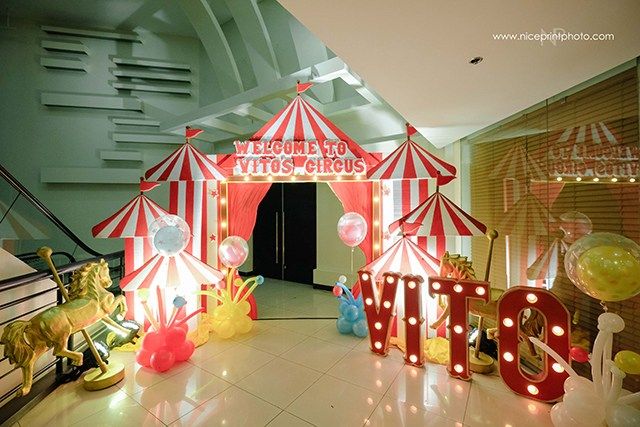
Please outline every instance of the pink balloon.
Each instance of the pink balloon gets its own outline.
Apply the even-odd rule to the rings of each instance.
[[[152,353],[154,352],[164,345],[164,336],[157,332],[151,331],[147,332],[142,341],[142,348],[151,352]]]
[[[168,329],[166,333],[166,343],[168,347],[172,350],[174,350],[180,346],[185,342],[187,334],[185,330],[179,327],[173,327]]]
[[[169,350],[165,348],[161,348],[155,352],[151,355],[150,363],[152,368],[158,372],[163,372],[169,370],[175,363],[175,357],[173,353]]]
[[[338,286],[334,286],[333,289],[333,295],[337,297],[339,297],[343,294],[343,290],[342,288]]]
[[[188,360],[194,352],[195,346],[193,342],[189,340],[187,340],[180,345],[174,352],[176,361],[180,362]]]
[[[152,352],[143,348],[139,350],[138,350],[136,354],[136,362],[142,366],[145,367],[150,367],[150,360],[152,353]]]
[[[218,250],[218,255],[221,262],[226,266],[230,268],[236,268],[243,264],[247,258],[249,249],[246,241],[242,238],[238,236],[229,236],[220,243]]]
[[[365,239],[367,232],[367,224],[365,219],[360,214],[353,212],[347,212],[339,220],[337,226],[338,235],[343,242],[348,246],[353,248],[359,245]]]
[[[577,362],[582,363],[587,362],[589,359],[589,355],[588,351],[583,348],[578,346],[575,346],[570,349],[570,355],[573,360]]]

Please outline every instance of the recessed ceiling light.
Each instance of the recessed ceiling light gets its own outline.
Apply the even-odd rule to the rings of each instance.
[[[483,57],[479,56],[473,58],[468,62],[473,65],[477,65],[481,62],[483,61]]]

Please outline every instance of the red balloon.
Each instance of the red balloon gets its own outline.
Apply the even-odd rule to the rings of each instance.
[[[173,327],[168,329],[166,333],[166,343],[168,347],[172,350],[176,349],[185,342],[187,333],[183,328],[177,327]]]
[[[188,340],[181,344],[178,348],[174,350],[176,361],[180,362],[188,360],[194,352],[195,346],[193,342]]]
[[[147,350],[152,353],[156,351],[161,348],[164,344],[165,339],[159,332],[150,331],[143,337],[142,344],[142,348]]]
[[[139,350],[138,350],[136,354],[136,362],[142,366],[145,367],[150,367],[150,360],[152,353],[152,352],[143,348]]]
[[[150,360],[150,364],[152,368],[158,372],[163,372],[169,370],[175,363],[175,357],[173,353],[169,350],[165,348],[161,348],[152,354]]]
[[[578,346],[575,346],[570,349],[570,355],[573,360],[577,362],[582,363],[589,361],[589,355],[588,351],[583,348]]]
[[[184,332],[188,332],[189,331],[189,327],[187,323],[184,323],[177,325],[177,327],[182,329],[186,331]]]
[[[339,286],[334,286],[333,289],[333,295],[337,297],[340,297],[343,293],[343,289]]]

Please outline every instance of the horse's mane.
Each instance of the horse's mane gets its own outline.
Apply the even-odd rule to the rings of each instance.
[[[99,279],[99,275],[102,269],[106,267],[107,265],[106,261],[102,260],[99,262],[91,262],[84,265],[73,273],[71,282],[69,286],[69,299],[71,300],[84,297],[87,293],[89,284],[93,283]]]
[[[475,277],[475,272],[471,261],[469,261],[467,256],[463,256],[459,254],[451,254],[446,251],[441,260],[441,267],[445,265],[449,265],[453,267],[457,272],[462,274],[466,273],[467,276],[471,277]]]

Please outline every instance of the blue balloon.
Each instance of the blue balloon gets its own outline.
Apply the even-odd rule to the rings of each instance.
[[[351,322],[357,320],[359,312],[356,306],[352,305],[349,305],[343,312],[344,318]]]
[[[264,277],[260,275],[257,275],[255,279],[255,283],[258,285],[260,285],[264,283]]]
[[[350,304],[344,301],[343,301],[339,303],[338,309],[340,314],[341,314],[345,313],[350,305]]]
[[[338,331],[342,334],[347,334],[351,333],[352,329],[352,322],[350,322],[343,317],[339,317],[337,320],[336,324]]]
[[[352,329],[354,334],[360,338],[365,337],[368,335],[368,328],[366,320],[357,320],[353,325]]]

